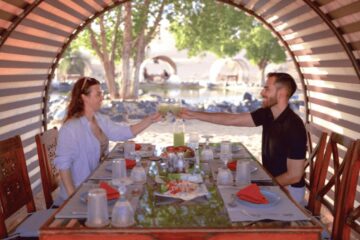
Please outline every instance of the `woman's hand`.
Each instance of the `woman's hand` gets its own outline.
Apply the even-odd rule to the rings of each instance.
[[[152,125],[153,122],[154,123],[158,122],[162,120],[162,115],[158,112],[155,113],[148,116],[148,117]]]
[[[146,117],[138,123],[130,126],[132,132],[135,136],[141,132],[152,124],[157,122],[161,120],[162,118],[160,113],[156,112],[156,113],[150,115]]]

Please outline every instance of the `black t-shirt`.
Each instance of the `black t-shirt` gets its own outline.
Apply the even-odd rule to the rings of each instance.
[[[306,153],[306,131],[303,122],[300,117],[293,112],[288,106],[279,116],[275,121],[270,108],[261,108],[251,113],[251,115],[256,126],[263,125],[262,144],[262,161],[265,168],[275,177],[280,175],[287,171],[287,158],[296,160],[297,159],[301,160],[305,159]],[[303,178],[298,183],[290,185],[294,187],[302,187],[306,184]]]

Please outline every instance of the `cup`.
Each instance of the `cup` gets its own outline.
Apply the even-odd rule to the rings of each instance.
[[[167,113],[169,110],[169,104],[165,102],[161,102],[158,106],[158,111],[162,116],[164,118],[166,117]]]
[[[231,153],[231,142],[229,141],[222,141],[220,145],[220,153]]]
[[[87,211],[87,219],[85,223],[87,227],[103,227],[109,224],[109,217],[107,201],[106,195],[106,191],[104,189],[98,188],[94,188],[96,189],[92,189],[88,192]]]
[[[135,142],[133,141],[128,141],[124,142],[124,158],[129,158],[127,159],[131,158],[131,153],[135,151]]]
[[[238,160],[237,163],[235,179],[236,185],[248,185],[251,183],[250,174],[250,161]]]
[[[218,169],[217,180],[217,184],[220,185],[232,185],[233,183],[233,176],[231,172],[227,169],[221,168]]]
[[[121,158],[117,158],[112,160],[112,180],[119,179],[127,177],[126,172],[126,164],[125,159]]]
[[[127,227],[132,225],[135,223],[134,216],[134,211],[130,203],[126,199],[122,199],[118,201],[117,201],[112,211],[112,218],[111,225],[115,227]]]
[[[231,143],[230,141],[222,141],[220,147],[220,156],[219,154],[220,160],[224,162],[226,168],[226,166],[227,162],[232,158]]]
[[[141,164],[137,165],[132,169],[132,170],[130,174],[130,178],[136,183],[145,183],[146,181],[146,172],[144,168],[144,167],[141,166]]]
[[[198,148],[199,146],[199,134],[196,132],[193,132],[189,133],[188,143],[188,147],[192,148],[194,150]]]

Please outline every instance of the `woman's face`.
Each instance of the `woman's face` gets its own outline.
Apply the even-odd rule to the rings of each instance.
[[[103,93],[101,89],[99,84],[95,84],[97,85],[93,85],[89,88],[89,92],[87,95],[83,94],[82,95],[83,100],[85,109],[90,109],[95,112],[99,110],[101,107],[103,99]]]

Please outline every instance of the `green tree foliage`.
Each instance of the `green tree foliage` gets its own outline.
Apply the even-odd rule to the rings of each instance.
[[[247,58],[252,62],[258,66],[263,73],[268,63],[280,63],[285,61],[286,57],[283,48],[278,44],[277,39],[272,36],[270,32],[261,25],[252,17],[246,16],[244,12],[239,11],[235,8],[226,4],[221,3],[217,3],[212,0],[198,0],[194,1],[181,1],[173,3],[173,10],[168,17],[171,22],[170,31],[174,34],[177,48],[181,50],[186,48],[189,52],[189,56],[195,56],[207,51],[213,52],[219,57],[231,57],[236,55],[241,49],[245,49]]]
[[[124,15],[124,7],[129,7],[127,3],[120,5],[98,17],[93,23],[85,28],[85,29],[71,45],[71,49],[78,49],[85,48],[89,50],[99,58],[103,66],[105,73],[105,79],[109,89],[110,95],[113,99],[119,97],[126,98],[137,98],[139,68],[144,59],[146,47],[157,34],[159,25],[167,0],[133,0],[131,3],[131,14]],[[131,27],[128,25],[124,26],[125,21],[124,16],[131,20]],[[118,78],[115,74],[115,69],[122,69]],[[126,35],[123,31],[129,31]],[[119,81],[116,86],[115,80]],[[126,53],[122,52],[126,49]]]
[[[255,64],[262,70],[262,82],[264,79],[264,72],[265,68],[270,62],[275,63],[281,63],[286,60],[286,56],[283,48],[279,44],[276,38],[272,35],[270,31],[266,30],[263,26],[259,25],[255,26],[251,28],[249,33],[241,42],[242,46],[246,49],[246,56]]]

